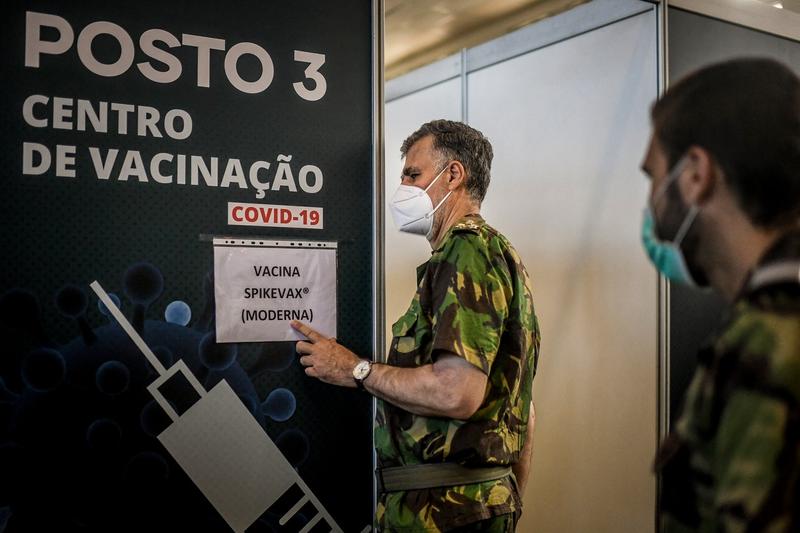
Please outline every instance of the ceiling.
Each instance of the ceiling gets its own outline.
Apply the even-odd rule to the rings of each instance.
[[[800,13],[800,0],[760,0],[761,2],[777,7],[795,12]]]
[[[539,20],[556,14],[586,2],[588,0],[385,0],[385,78],[391,79],[419,67],[447,56],[461,49],[477,45]]]
[[[451,55],[463,48],[468,48],[500,36],[537,21],[560,13],[590,0],[385,0],[385,78],[389,80],[419,67]],[[800,14],[800,0],[727,0],[732,2],[757,1]]]

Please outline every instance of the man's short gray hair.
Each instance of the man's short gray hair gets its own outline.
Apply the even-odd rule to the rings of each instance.
[[[405,157],[410,148],[420,140],[429,135],[433,137],[433,147],[439,167],[451,160],[456,160],[462,163],[466,171],[466,188],[472,198],[479,203],[483,201],[487,191],[490,180],[491,163],[493,156],[492,146],[486,137],[479,131],[461,122],[445,120],[434,120],[423,125],[416,131],[406,138],[401,147],[401,156]]]

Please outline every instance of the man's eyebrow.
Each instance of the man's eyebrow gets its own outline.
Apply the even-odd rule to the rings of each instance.
[[[403,169],[403,176],[410,176],[415,173],[420,173],[420,169],[418,167],[412,166],[408,166]]]

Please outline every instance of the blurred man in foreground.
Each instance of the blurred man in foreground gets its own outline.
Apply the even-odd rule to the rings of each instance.
[[[697,369],[684,401],[683,411],[660,450],[656,464],[662,483],[660,507],[662,532],[800,531],[798,480],[800,473],[800,229],[800,79],[786,67],[768,59],[741,59],[709,66],[675,83],[652,108],[652,138],[642,168],[653,181],[643,224],[643,244],[657,269],[674,282],[712,288],[730,303],[730,316],[712,341],[698,353]]]

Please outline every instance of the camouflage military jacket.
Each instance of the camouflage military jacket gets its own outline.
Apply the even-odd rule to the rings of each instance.
[[[477,412],[467,421],[418,416],[379,400],[375,438],[379,466],[385,467],[430,463],[451,462],[477,466],[510,465],[517,461],[525,440],[533,379],[536,368],[540,337],[527,273],[517,253],[506,239],[477,216],[468,216],[454,225],[429,260],[417,269],[418,288],[408,310],[393,326],[393,338],[388,359],[389,364],[402,367],[415,367],[435,362],[438,353],[450,352],[464,358],[488,376],[487,394]],[[511,479],[504,479],[471,485],[381,494],[376,512],[381,531],[443,531],[521,509],[521,502]]]
[[[714,532],[800,532],[800,374],[800,279],[766,285],[745,291],[736,302],[730,319],[709,345],[700,352],[697,370],[687,393],[682,414],[660,452],[656,466],[662,473],[661,519],[662,533],[691,531]],[[761,266],[785,260],[800,260],[800,236],[800,232],[787,235],[762,259]]]

